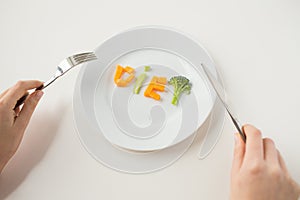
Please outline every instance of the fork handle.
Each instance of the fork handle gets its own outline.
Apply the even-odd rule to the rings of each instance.
[[[44,84],[38,88],[36,88],[41,90],[45,88],[55,81],[58,77],[59,79],[59,76],[54,76],[46,82],[44,82]]]
[[[14,108],[14,110],[18,107],[23,104],[29,95],[29,93],[27,93],[23,95],[17,102]],[[34,91],[41,90],[44,88],[44,84],[42,85],[35,89],[37,90]]]
[[[17,102],[14,108],[14,110],[18,107],[24,103],[29,94],[30,93],[27,93],[21,97]]]
[[[48,86],[52,83],[58,78],[60,77],[58,76],[53,76],[53,77],[46,82],[45,82],[40,86],[38,88],[37,87],[35,91],[40,90],[42,90]],[[18,107],[24,103],[29,94],[27,93],[23,95],[17,102],[14,108],[14,110]]]

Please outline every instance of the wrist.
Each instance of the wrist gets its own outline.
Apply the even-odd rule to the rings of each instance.
[[[6,154],[4,154],[2,153],[4,152],[0,153],[0,174],[1,174],[4,168],[12,156],[10,156],[11,154],[10,153]]]
[[[0,174],[1,174],[3,170],[6,165],[7,162],[0,162]]]

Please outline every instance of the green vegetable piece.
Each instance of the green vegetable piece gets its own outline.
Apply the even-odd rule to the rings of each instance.
[[[186,93],[186,94],[190,94],[191,89],[192,85],[186,77],[182,76],[174,76],[167,82],[174,87],[174,93],[173,98],[171,103],[174,105],[177,105],[178,103],[179,97],[180,99],[181,94]]]
[[[134,86],[133,92],[135,93],[133,94],[139,94],[141,87],[144,81],[147,77],[146,73],[143,73],[138,76]]]
[[[147,72],[151,70],[151,67],[149,66],[145,66],[144,69],[145,72]]]

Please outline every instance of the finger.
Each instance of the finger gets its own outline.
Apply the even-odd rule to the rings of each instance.
[[[15,114],[16,118],[19,114],[21,109],[19,108],[21,107],[16,107],[18,108],[14,109]]]
[[[34,111],[39,101],[43,94],[43,92],[39,90],[37,91],[36,91],[30,95],[29,96],[26,100],[22,109],[19,114],[15,122],[15,126],[19,129],[20,129],[24,130],[27,126]]]
[[[232,168],[232,173],[237,172],[241,167],[243,162],[245,151],[245,144],[242,139],[238,133],[235,133],[235,143],[234,152]]]
[[[10,89],[8,91],[3,98],[6,105],[7,105],[13,109],[17,102],[28,90],[36,88],[43,84],[41,81],[35,80],[28,80],[24,81],[19,81]]]
[[[263,160],[263,146],[262,135],[260,131],[258,129],[251,125],[245,125],[244,127],[243,125],[243,130],[245,133],[247,138],[245,154],[245,160],[249,160],[251,162],[256,160],[261,161]]]
[[[272,164],[273,165],[279,165],[278,155],[277,154],[277,150],[273,141],[269,138],[264,138],[263,141],[264,157],[264,158],[267,162],[268,163]]]
[[[0,100],[4,95],[5,97],[5,95],[8,91],[10,89],[6,89],[3,93],[0,94]]]
[[[23,106],[23,104],[27,98],[29,94],[29,92],[27,92],[19,99],[18,100],[15,105],[14,110],[18,107],[20,107],[22,104]]]
[[[277,153],[279,164],[281,168],[284,172],[288,174],[288,170],[286,166],[285,162],[282,156],[281,157],[281,153],[277,150]]]

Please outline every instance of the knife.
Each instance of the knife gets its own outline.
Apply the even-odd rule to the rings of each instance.
[[[219,83],[214,77],[206,66],[202,63],[201,64],[201,65],[209,81],[218,97],[225,108],[238,132],[240,135],[243,141],[246,142],[246,136],[243,130],[242,131],[242,127],[235,116],[233,114],[228,105],[225,101],[224,97],[221,94],[221,92],[223,89],[220,85]]]

